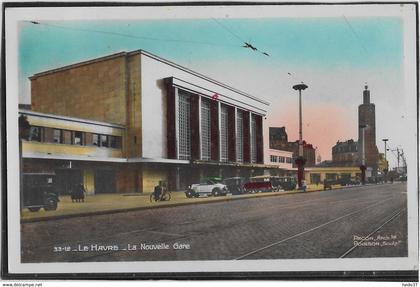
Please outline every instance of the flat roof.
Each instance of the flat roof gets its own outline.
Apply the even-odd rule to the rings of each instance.
[[[197,72],[156,55],[141,49],[137,49],[129,52],[123,51],[101,57],[79,62],[72,64],[63,66],[58,68],[47,70],[42,72],[36,73],[32,76],[28,78],[31,80],[39,77],[58,72],[63,71],[82,66],[103,61],[125,56],[129,56],[137,54],[141,54],[171,66],[179,69],[220,86],[227,89],[253,99],[266,105],[269,105],[269,102],[265,101],[254,96],[250,94],[237,89]]]

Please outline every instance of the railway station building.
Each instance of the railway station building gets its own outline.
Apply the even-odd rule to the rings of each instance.
[[[30,77],[31,87],[31,109],[20,109],[19,114],[27,118],[31,126],[29,140],[23,141],[23,162],[24,172],[55,172],[63,193],[74,184],[83,183],[88,193],[127,192],[151,192],[159,180],[165,180],[170,190],[181,190],[207,176],[224,177],[262,175],[265,168],[273,168],[264,164],[263,122],[270,103],[145,51],[137,50],[130,52],[123,52],[38,73]]]

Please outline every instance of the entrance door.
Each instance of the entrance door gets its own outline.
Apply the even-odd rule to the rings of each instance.
[[[116,175],[115,171],[111,170],[97,170],[95,173],[94,183],[95,185],[95,193],[115,193],[116,191]]]

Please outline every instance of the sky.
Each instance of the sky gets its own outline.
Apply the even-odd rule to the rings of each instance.
[[[291,141],[298,139],[298,94],[291,87],[302,81],[309,86],[303,93],[303,138],[317,147],[317,154],[324,160],[331,159],[331,148],[338,140],[357,139],[357,109],[362,100],[362,93],[366,82],[370,86],[371,100],[376,106],[377,144],[379,151],[383,152],[382,138],[388,138],[391,148],[404,147],[404,143],[399,140],[406,131],[404,127],[407,108],[403,92],[403,28],[401,19],[396,17],[344,17],[237,19],[179,19],[128,21],[39,21],[39,25],[29,22],[21,22],[19,28],[19,102],[30,103],[29,76],[42,71],[118,52],[143,49],[270,102],[270,107],[264,125],[280,127],[285,126]],[[242,47],[244,42],[250,43],[261,52]],[[395,157],[392,153],[388,156],[391,166],[395,166]],[[269,56],[260,53],[265,51]]]

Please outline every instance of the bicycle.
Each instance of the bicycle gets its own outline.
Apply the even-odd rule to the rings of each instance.
[[[154,190],[150,195],[150,202],[157,201],[170,201],[171,197],[171,192],[165,189],[161,191],[161,193],[159,198],[156,198],[156,193]]]

